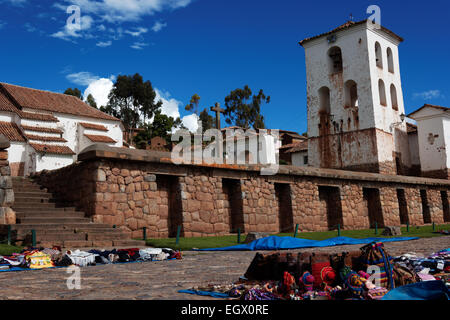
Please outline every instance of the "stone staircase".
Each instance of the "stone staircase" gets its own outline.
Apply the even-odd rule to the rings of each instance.
[[[123,246],[135,247],[146,246],[144,241],[129,240],[129,234],[105,224],[93,223],[90,218],[86,218],[84,212],[77,211],[75,207],[66,206],[57,202],[52,195],[28,178],[13,177],[13,187],[15,198],[13,209],[16,213],[17,220],[16,225],[11,226],[12,234],[16,244],[28,245],[32,245],[32,230],[35,230],[37,246],[45,247],[60,246],[66,248],[91,247],[125,247]],[[0,233],[4,234],[5,230]]]

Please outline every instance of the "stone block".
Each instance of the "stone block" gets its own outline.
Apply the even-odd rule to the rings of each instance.
[[[401,235],[401,228],[398,226],[386,226],[382,234],[384,236],[394,236]]]

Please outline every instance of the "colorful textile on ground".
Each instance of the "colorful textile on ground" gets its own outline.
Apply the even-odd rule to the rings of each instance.
[[[245,274],[256,276],[247,280],[241,280],[233,286],[209,286],[205,288],[192,288],[191,291],[207,291],[209,296],[213,296],[212,292],[220,292],[222,297],[235,298],[243,300],[393,300],[416,299],[428,300],[435,299],[448,299],[449,295],[447,286],[450,287],[450,269],[447,265],[450,261],[450,250],[443,250],[430,256],[426,259],[411,253],[393,258],[384,250],[382,243],[375,243],[362,247],[360,251],[345,252],[341,254],[325,254],[289,253],[289,258],[286,253],[270,253],[263,255],[258,252]],[[370,270],[374,265],[385,270],[392,270],[390,277],[384,272],[373,275]],[[384,284],[396,283],[397,289],[380,286],[377,277],[387,278]],[[272,278],[266,281],[260,279],[262,274]],[[315,276],[319,277],[319,281],[315,280]],[[265,271],[259,272],[262,267]]]
[[[87,252],[80,250],[61,252],[61,248],[55,247],[51,249],[47,248],[33,248],[25,249],[20,253],[15,253],[9,256],[0,256],[0,272],[23,271],[38,269],[58,267],[66,267],[72,265],[76,265],[81,267],[92,266],[99,264],[123,263],[170,260],[183,258],[181,252],[170,249],[161,249],[147,248],[143,249],[99,250],[91,250]]]

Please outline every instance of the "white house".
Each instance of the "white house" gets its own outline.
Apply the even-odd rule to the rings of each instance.
[[[408,116],[417,122],[419,152],[422,174],[424,176],[437,178],[450,179],[450,108],[426,104],[421,108],[415,111]]]
[[[76,155],[86,147],[95,143],[101,143],[111,146],[123,147],[123,126],[120,120],[91,107],[76,97],[63,94],[27,88],[0,82],[0,133],[6,136],[12,144],[9,150],[9,160],[13,176],[19,176],[28,175],[45,169],[49,170],[71,165],[76,159]]]

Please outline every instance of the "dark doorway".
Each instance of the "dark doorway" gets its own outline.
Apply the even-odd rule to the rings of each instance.
[[[294,231],[294,227],[292,207],[291,192],[291,186],[288,184],[281,184],[275,183],[275,191],[278,202],[278,206],[279,210],[278,214],[279,220],[279,229],[280,233],[289,233]]]
[[[450,222],[450,209],[449,204],[448,195],[447,191],[441,191],[441,197],[443,206],[444,222]]]
[[[230,233],[237,233],[239,228],[241,232],[245,232],[243,206],[242,192],[240,180],[232,179],[223,179],[222,182],[223,191],[229,204],[229,209]]]
[[[424,223],[432,223],[431,218],[430,209],[428,201],[427,192],[426,190],[420,190],[421,199],[422,203],[422,211]]]
[[[409,223],[408,208],[404,189],[397,189],[397,195],[399,207],[400,219],[401,224],[407,224]]]
[[[159,191],[166,191],[168,198],[168,236],[172,238],[176,237],[178,228],[180,226],[182,227],[180,235],[184,236],[182,207],[181,190],[180,182],[178,177],[173,176],[157,175],[157,187]]]
[[[343,225],[343,218],[341,201],[340,194],[340,190],[338,187],[324,186],[319,186],[319,195],[320,201],[322,201],[326,207],[326,211],[328,226],[330,230],[338,229],[338,224],[342,229]]]
[[[363,197],[367,205],[368,210],[369,222],[370,227],[374,229],[376,223],[378,227],[384,227],[384,222],[381,204],[380,197],[380,193],[379,189],[373,188],[363,188]]]

